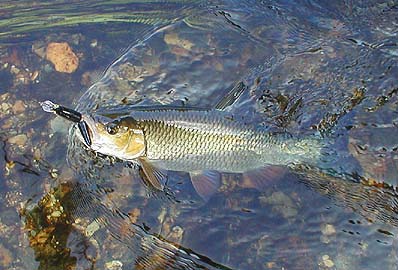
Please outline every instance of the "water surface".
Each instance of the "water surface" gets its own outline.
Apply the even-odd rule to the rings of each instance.
[[[398,145],[397,112],[397,27],[398,3],[377,1],[295,1],[175,1],[152,3],[133,1],[103,2],[77,1],[73,4],[59,1],[33,5],[8,3],[1,14],[0,57],[1,120],[3,145],[0,230],[1,267],[5,269],[380,269],[396,269],[398,249],[397,149]],[[265,127],[301,136],[318,135],[324,138],[325,154],[319,168],[301,167],[273,178],[260,190],[252,188],[252,183],[238,175],[224,175],[222,188],[206,203],[197,195],[186,173],[172,173],[168,185],[172,198],[149,193],[134,168],[114,159],[96,155],[68,135],[69,123],[43,112],[36,101],[49,99],[91,114],[98,110],[123,109],[137,105],[166,104],[211,108],[240,80],[248,88],[233,109],[235,113]],[[71,74],[57,72],[42,54],[49,42],[68,42],[79,58],[79,68]],[[43,25],[39,18],[54,18]]]

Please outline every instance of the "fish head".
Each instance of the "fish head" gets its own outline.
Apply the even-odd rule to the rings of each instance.
[[[134,119],[130,117],[126,117],[113,119],[99,115],[82,115],[82,123],[86,126],[83,131],[79,126],[79,130],[77,133],[79,139],[86,145],[95,151],[103,154],[116,157],[125,160],[132,160],[142,156],[145,154],[146,144],[143,130],[142,130]]]

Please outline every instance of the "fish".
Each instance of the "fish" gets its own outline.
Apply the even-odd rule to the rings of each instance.
[[[214,108],[176,107],[164,105],[132,108],[129,112],[121,115],[109,112],[88,114],[81,114],[81,117],[74,117],[73,121],[78,123],[79,131],[76,135],[84,144],[96,152],[118,158],[138,165],[142,178],[156,189],[163,190],[167,177],[167,171],[188,172],[194,187],[200,196],[204,199],[208,199],[221,185],[221,174],[226,173],[240,173],[252,178],[257,178],[256,182],[260,184],[281,171],[269,166],[286,166],[290,164],[305,163],[313,164],[321,157],[322,143],[318,137],[296,137],[284,132],[271,132],[264,127],[253,124],[241,117],[230,112],[227,108],[233,105],[245,89],[244,84],[237,84]]]

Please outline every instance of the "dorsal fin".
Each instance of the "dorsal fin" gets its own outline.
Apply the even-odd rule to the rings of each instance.
[[[125,105],[115,106],[112,108],[108,108],[97,111],[98,114],[105,116],[112,119],[116,118],[130,115],[132,111],[147,111],[145,112],[155,111],[208,111],[212,109],[192,106],[182,106],[172,105],[156,104],[151,105]]]
[[[224,110],[228,107],[232,106],[241,96],[243,92],[247,89],[246,85],[242,82],[238,82],[214,107],[206,108],[195,106],[184,105],[184,106],[169,104],[134,105],[136,104],[126,105],[114,106],[110,108],[105,107],[95,113],[97,113],[112,119],[115,118],[128,115],[133,111],[176,111],[174,110],[183,111],[209,111],[214,109],[219,110]]]
[[[224,110],[228,107],[234,104],[236,101],[242,94],[246,88],[245,84],[242,82],[238,82],[216,105],[214,108],[218,110]]]

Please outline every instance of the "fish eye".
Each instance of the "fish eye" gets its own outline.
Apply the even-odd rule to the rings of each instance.
[[[119,126],[117,124],[113,123],[108,123],[106,126],[106,130],[108,134],[113,135],[115,135],[119,130]]]

